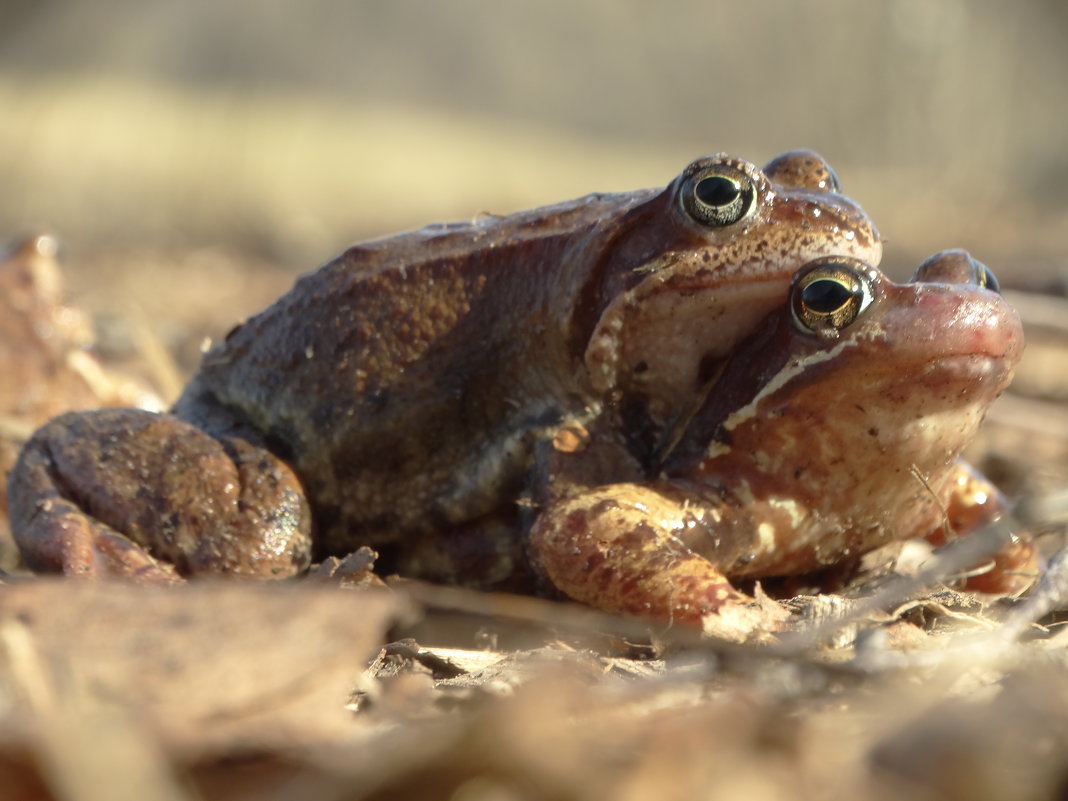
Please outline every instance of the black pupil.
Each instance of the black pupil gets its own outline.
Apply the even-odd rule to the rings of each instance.
[[[739,196],[742,191],[736,182],[728,178],[720,176],[712,176],[704,178],[697,182],[694,190],[697,198],[706,205],[720,207],[732,204]]]
[[[835,280],[824,279],[811,282],[802,290],[802,301],[807,308],[816,313],[828,314],[838,311],[852,299],[854,294],[850,288]]]

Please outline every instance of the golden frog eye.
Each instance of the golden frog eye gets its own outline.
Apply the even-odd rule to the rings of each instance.
[[[819,188],[822,190],[840,194],[842,191],[841,182],[835,171],[830,165],[826,165],[826,173],[820,182]]]
[[[833,336],[856,320],[859,315],[872,301],[872,291],[870,279],[852,263],[832,261],[820,264],[801,276],[796,282],[792,290],[792,309],[795,322],[804,330],[824,336]]]
[[[977,278],[977,282],[980,287],[1000,294],[1001,291],[1000,284],[993,272],[984,264],[980,262],[976,262],[981,269]]]
[[[752,181],[745,173],[727,165],[713,165],[688,177],[682,185],[680,198],[684,211],[698,223],[715,227],[731,225],[743,219],[753,210],[756,191]]]

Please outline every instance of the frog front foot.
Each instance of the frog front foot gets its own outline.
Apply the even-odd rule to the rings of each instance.
[[[943,524],[927,535],[926,539],[936,546],[944,544],[960,535],[980,530],[1009,512],[1010,503],[992,482],[965,462],[959,460],[954,468],[950,484],[952,491],[945,507],[945,518]],[[1044,568],[1044,562],[1037,543],[1028,532],[1013,532],[1011,540],[981,564],[969,571],[962,585],[966,590],[994,595],[1017,596],[1026,592],[1036,583]]]
[[[803,544],[830,540],[829,536],[790,530],[779,510],[797,508],[779,501],[750,503],[749,508],[683,482],[660,481],[602,486],[589,489],[550,502],[542,509],[530,532],[529,552],[535,568],[554,588],[567,597],[603,610],[702,629],[707,634],[738,640],[787,628],[789,612],[772,602],[762,603],[737,589],[730,579],[803,574],[831,564],[814,561],[820,549]],[[1019,595],[1031,587],[1040,572],[1040,559],[1033,538],[1020,534],[982,565],[977,565],[963,586],[969,590],[1004,595]],[[959,536],[967,536],[1003,514],[1008,504],[986,479],[959,462],[952,483],[955,492],[946,504],[946,524]],[[941,529],[926,536],[937,545],[943,541]],[[841,529],[840,524],[827,520],[828,529]],[[845,557],[846,548],[830,550]]]
[[[700,553],[693,546],[694,533],[701,537],[708,532],[708,510],[692,504],[670,485],[624,484],[601,487],[556,501],[543,510],[530,533],[530,557],[537,570],[557,590],[569,598],[603,610],[656,620],[667,625],[684,624],[727,639],[745,639],[758,632],[781,629],[789,613],[774,605],[763,605],[734,587],[714,558]],[[731,549],[730,537],[717,541],[727,550]]]
[[[12,473],[9,489],[11,524],[26,565],[37,572],[58,572],[72,576],[114,576],[169,583],[179,582],[183,576],[210,574],[282,577],[301,571],[310,562],[310,512],[296,477],[286,465],[264,449],[234,436],[215,439],[192,425],[173,417],[128,408],[64,414],[38,430],[25,446]]]

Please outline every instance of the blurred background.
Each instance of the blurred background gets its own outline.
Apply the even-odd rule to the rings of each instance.
[[[782,150],[808,146],[832,160],[848,192],[870,211],[887,240],[886,265],[899,277],[936,249],[962,245],[989,264],[1005,282],[1057,290],[1068,280],[1068,156],[1063,128],[1068,111],[1068,6],[1061,0],[807,0],[708,1],[546,0],[537,3],[305,0],[301,2],[121,0],[0,0],[0,237],[43,228],[60,236],[73,294],[103,322],[144,313],[186,367],[196,362],[195,342],[270,301],[299,273],[319,265],[351,242],[439,220],[515,210],[584,194],[666,184],[692,157],[722,150],[762,163]]]
[[[1026,320],[1028,349],[1011,391],[995,406],[969,456],[1015,498],[1047,499],[1045,552],[1068,544],[1068,15],[1067,0],[450,0],[0,0],[0,241],[42,229],[58,236],[71,302],[92,313],[105,366],[140,374],[169,399],[199,360],[200,344],[260,308],[350,243],[437,221],[518,210],[594,192],[664,186],[696,156],[723,150],[762,163],[786,149],[808,147],[822,153],[883,231],[887,271],[901,279],[937,249],[965,246],[1019,293],[1008,295]],[[140,727],[156,710],[172,759],[207,762],[204,791],[247,787],[331,787],[332,797],[409,797],[426,780],[438,796],[475,770],[452,798],[525,798],[545,787],[560,796],[647,797],[683,797],[676,785],[731,798],[900,797],[978,799],[1068,797],[1068,769],[1055,755],[1065,742],[1064,628],[1029,657],[1009,649],[1014,626],[956,643],[944,658],[898,625],[880,627],[849,670],[818,670],[820,662],[715,659],[726,671],[705,674],[687,644],[671,682],[592,662],[582,646],[573,676],[554,655],[470,674],[509,692],[456,684],[430,697],[429,661],[381,687],[361,681],[353,698],[374,705],[363,735],[344,730],[351,752],[330,744],[332,722],[303,690],[326,682],[365,646],[330,614],[291,618],[308,631],[295,655],[322,654],[320,676],[258,647],[266,606],[248,607],[250,625],[221,649],[228,696],[209,716],[196,717],[223,686],[196,677],[221,675],[215,650],[208,675],[187,669],[214,641],[193,638],[176,649],[128,616],[87,613],[80,587],[76,618],[25,605],[40,595],[7,596],[0,642],[0,797],[22,797],[11,771],[26,760],[54,771],[65,798],[106,798],[93,782],[112,766],[149,787],[162,757]],[[16,399],[0,409],[0,566],[15,558],[4,538],[3,481],[19,445],[60,403],[70,352],[20,372],[18,336],[0,354],[0,388]],[[1005,605],[978,612],[942,593],[894,612],[943,632],[952,620],[985,632]],[[41,339],[79,327],[79,315],[22,302],[25,328]],[[309,754],[315,771],[365,782],[349,791],[285,774]],[[274,708],[310,722],[241,730]],[[180,638],[191,614],[157,615]],[[246,692],[235,654],[257,661]],[[360,631],[377,642],[381,633],[373,613]],[[272,643],[287,640],[276,619],[269,618]],[[483,743],[508,742],[486,762]],[[117,700],[150,699],[129,714]],[[478,646],[497,642],[494,621]],[[166,657],[164,674],[145,658]]]

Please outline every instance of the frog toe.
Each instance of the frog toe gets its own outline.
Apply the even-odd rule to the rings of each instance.
[[[229,574],[265,577],[286,576],[302,570],[310,560],[310,514],[297,479],[285,465],[258,446],[235,438],[219,441],[177,418],[127,408],[61,415],[43,427],[24,446],[9,482],[11,528],[27,566],[34,570],[86,576],[108,575],[167,582],[195,574]]]
[[[85,514],[79,507],[64,499],[48,499],[40,502],[31,516],[19,529],[18,543],[26,566],[38,573],[59,573],[72,578],[91,578],[122,577],[145,583],[176,584],[184,582],[173,565],[155,559],[143,548],[125,536]]]
[[[553,587],[568,597],[603,610],[657,620],[665,624],[694,626],[718,637],[730,630],[730,639],[743,639],[766,622],[754,608],[754,599],[735,588],[715,563],[689,549],[674,533],[677,522],[688,514],[684,506],[645,486],[629,485],[623,493],[618,486],[600,488],[559,501],[544,510],[531,531],[530,552],[534,565]]]

